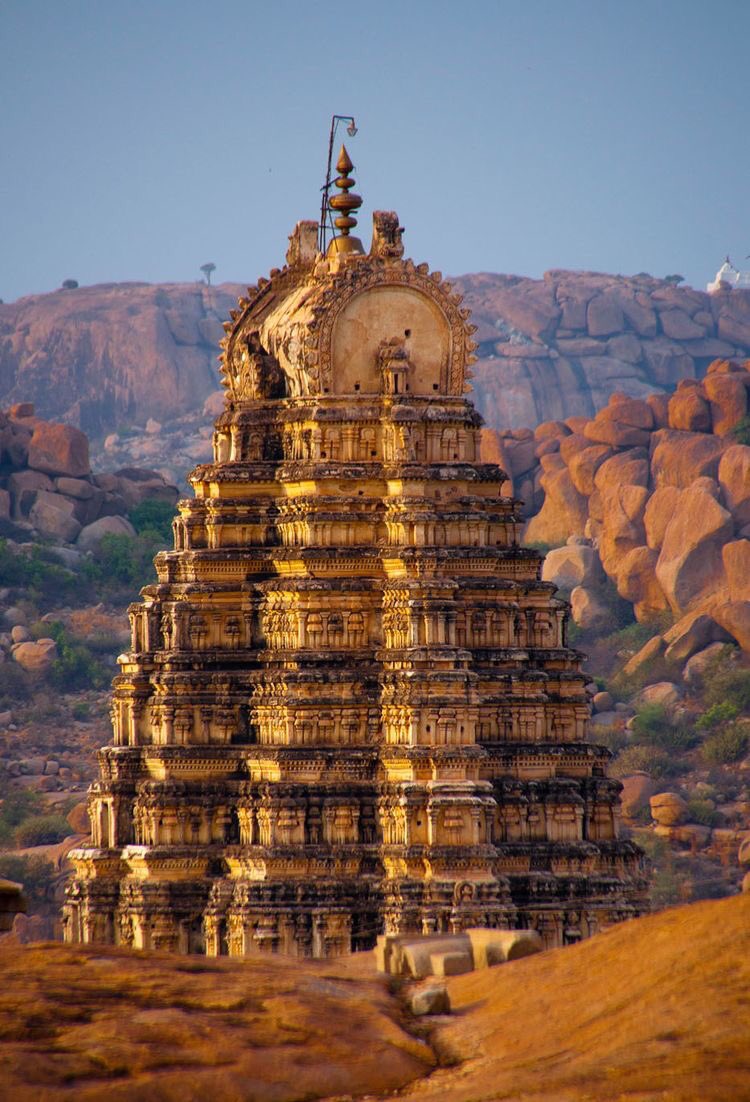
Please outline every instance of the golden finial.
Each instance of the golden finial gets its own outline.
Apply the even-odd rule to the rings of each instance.
[[[350,230],[357,225],[357,219],[352,216],[352,212],[358,210],[362,203],[362,197],[349,191],[356,182],[349,174],[353,168],[353,164],[343,144],[335,167],[339,173],[334,183],[341,191],[329,199],[329,207],[337,213],[334,223],[339,235],[333,239],[328,252],[363,252],[361,243],[358,238],[350,237]]]

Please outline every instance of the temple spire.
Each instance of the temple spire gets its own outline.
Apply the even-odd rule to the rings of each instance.
[[[357,225],[357,219],[351,214],[362,206],[362,197],[350,191],[356,182],[349,174],[354,166],[344,145],[342,145],[336,165],[339,174],[333,183],[341,190],[329,199],[329,208],[338,214],[333,221],[338,233],[329,246],[328,253],[364,252],[359,238],[350,237],[350,230]]]

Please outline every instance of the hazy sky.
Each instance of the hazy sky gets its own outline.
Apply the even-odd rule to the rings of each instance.
[[[549,267],[682,275],[699,287],[712,277],[725,252],[750,267],[748,67],[750,0],[557,0],[408,0],[319,4],[280,0],[0,0],[0,297],[6,300],[56,288],[65,277],[80,281],[193,281],[202,262],[216,262],[215,280],[250,281],[282,261],[294,221],[317,217],[331,113],[354,114],[361,131],[349,144],[364,205],[359,228],[368,242],[372,209],[396,209],[406,230],[407,254],[449,274],[485,270],[538,276]]]

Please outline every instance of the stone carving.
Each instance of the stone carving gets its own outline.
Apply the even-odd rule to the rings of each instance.
[[[268,952],[326,956],[372,947],[378,935],[446,935],[477,927],[537,930],[544,945],[562,944],[645,909],[641,852],[616,836],[617,783],[606,779],[607,751],[584,741],[589,709],[580,658],[565,642],[566,605],[540,577],[541,555],[518,545],[522,522],[517,501],[501,492],[506,475],[497,464],[476,462],[481,419],[462,393],[472,344],[466,314],[440,275],[403,259],[397,216],[378,214],[370,255],[355,244],[312,257],[310,226],[293,234],[288,267],[253,288],[229,323],[222,368],[230,399],[216,423],[214,462],[191,472],[195,500],[180,502],[174,549],[156,556],[157,584],[148,585],[131,611],[132,639],[113,690],[113,744],[100,752],[100,776],[89,794],[93,841],[70,854],[76,870],[66,905],[66,938],[217,955]],[[331,392],[331,327],[344,305],[366,292],[376,391]],[[446,362],[414,387],[423,364],[408,322],[395,327],[391,307],[403,289],[402,320],[419,294],[420,324],[448,332]]]

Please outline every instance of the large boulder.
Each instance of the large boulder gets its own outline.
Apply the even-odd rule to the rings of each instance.
[[[574,486],[583,496],[590,496],[595,487],[594,480],[596,473],[601,465],[614,454],[612,449],[604,445],[593,445],[577,452],[571,458],[568,464],[568,470]]]
[[[584,630],[596,630],[604,628],[611,623],[611,611],[600,599],[594,590],[581,586],[577,586],[571,591],[570,600],[572,617],[575,623]]]
[[[646,546],[638,546],[629,551],[623,557],[616,572],[616,584],[619,595],[633,604],[636,620],[647,621],[668,608],[668,603],[655,574],[655,569],[658,558],[658,552]]]
[[[649,486],[650,472],[648,460],[648,454],[645,448],[631,448],[606,459],[596,471],[594,478],[594,488],[604,493],[620,485]]]
[[[722,454],[718,469],[718,481],[722,488],[727,508],[732,512],[738,529],[750,523],[750,446],[736,444],[729,447]]]
[[[586,325],[590,336],[595,337],[609,336],[621,332],[624,328],[624,316],[621,304],[614,295],[605,293],[594,296],[589,302],[586,317]]]
[[[60,494],[38,491],[33,504],[29,512],[29,520],[41,535],[48,538],[70,542],[74,542],[82,528],[75,516],[75,507],[74,503]]]
[[[663,681],[648,685],[637,694],[633,701],[634,706],[639,709],[645,706],[658,705],[671,712],[679,703],[682,697],[682,691],[675,682]]]
[[[15,519],[21,519],[27,516],[37,497],[37,492],[41,490],[53,493],[55,488],[52,480],[42,472],[28,469],[13,472],[9,477],[7,485],[11,497],[13,515]]]
[[[654,820],[661,826],[675,826],[687,821],[687,803],[679,794],[672,792],[662,792],[651,797],[650,802],[651,813]]]
[[[646,505],[644,513],[644,525],[647,547],[654,549],[661,548],[666,530],[673,516],[680,498],[682,491],[675,486],[663,486],[653,491]]]
[[[675,431],[670,429],[661,429],[651,435],[651,471],[655,487],[670,486],[685,488],[691,485],[696,478],[703,476],[717,477],[721,456],[727,447],[726,441],[711,435]]]
[[[551,544],[563,543],[571,534],[583,534],[587,518],[586,498],[575,489],[567,469],[563,469],[553,472],[545,473],[542,477],[542,483],[545,493],[544,502],[540,511],[527,524],[524,541]]]
[[[177,487],[167,482],[159,472],[143,468],[124,468],[114,473],[118,480],[116,492],[124,499],[128,510],[135,508],[145,500],[150,499],[156,499],[174,505],[179,497],[179,492]]]
[[[718,607],[714,611],[714,616],[719,625],[729,633],[743,650],[750,652],[750,600],[742,600],[729,602]]]
[[[664,642],[668,645],[664,656],[671,662],[684,662],[695,654],[702,651],[710,644],[721,644],[731,641],[731,637],[712,616],[699,612],[693,612],[683,617],[664,634]]]
[[[93,551],[98,548],[105,536],[112,535],[124,535],[130,537],[135,537],[136,533],[132,525],[124,516],[105,516],[83,528],[78,536],[76,543],[78,548],[83,551]]]
[[[49,474],[69,476],[77,478],[90,474],[89,449],[88,439],[83,432],[69,425],[37,421],[29,446],[28,459],[29,467]]]
[[[639,486],[621,485],[602,497],[603,510],[602,527],[599,548],[602,565],[609,576],[618,577],[623,558],[630,551],[637,547],[645,545],[645,531],[643,525],[643,517],[649,494],[647,488]]]
[[[732,374],[708,374],[704,381],[704,390],[710,401],[713,431],[717,435],[726,436],[747,413],[747,391],[743,378]]]
[[[640,771],[622,777],[621,807],[624,818],[631,820],[638,819],[643,812],[648,809],[650,799],[657,791],[657,782],[647,773]]]
[[[683,671],[683,679],[689,685],[693,686],[700,685],[706,672],[723,652],[726,644],[721,642],[714,642],[696,653],[686,662]]]
[[[722,555],[729,597],[730,601],[737,601],[750,600],[750,539],[743,539],[726,543],[723,548]]]
[[[542,579],[553,583],[559,588],[570,590],[579,585],[590,585],[602,580],[602,571],[597,552],[593,547],[585,545],[567,545],[548,552],[542,568]]]
[[[654,428],[654,414],[648,403],[642,399],[633,398],[625,394],[616,392],[611,395],[606,410],[602,412],[612,420],[623,425],[650,431]]]
[[[590,441],[615,447],[636,447],[649,445],[650,433],[646,430],[632,427],[615,420],[611,417],[609,408],[599,413],[594,420],[588,423],[583,433]]]
[[[731,514],[702,488],[690,488],[683,491],[677,504],[674,515],[667,526],[656,569],[657,579],[673,611],[680,613],[713,596],[724,583],[722,545],[732,537],[734,527]]]
[[[14,645],[11,651],[13,659],[28,672],[39,674],[46,672],[51,666],[58,656],[57,645],[53,639],[44,638],[34,642],[24,642]]]
[[[712,426],[711,412],[709,404],[701,394],[698,386],[692,386],[677,390],[669,400],[668,415],[670,428],[675,430],[691,432],[710,433]]]

